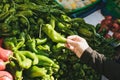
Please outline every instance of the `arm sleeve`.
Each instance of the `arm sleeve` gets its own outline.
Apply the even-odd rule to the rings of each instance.
[[[91,48],[90,47],[86,49],[81,57],[81,61],[91,67],[97,72],[105,76],[110,80],[120,80],[120,64],[115,62],[116,61],[113,61],[107,60],[105,56],[104,55],[97,52]]]

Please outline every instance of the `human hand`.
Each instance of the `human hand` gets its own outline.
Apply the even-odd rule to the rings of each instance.
[[[76,35],[71,35],[73,36],[68,36],[67,39],[67,44],[66,42],[65,46],[76,54],[79,59],[83,53],[89,46],[87,42],[84,38],[81,37]]]

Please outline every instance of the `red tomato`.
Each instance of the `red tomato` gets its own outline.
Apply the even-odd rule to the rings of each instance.
[[[4,61],[1,59],[0,60],[0,71],[3,70],[5,70],[6,66]]]
[[[112,27],[112,31],[116,32],[116,30],[117,32],[120,28],[119,24],[115,23],[113,23]]]
[[[4,61],[8,61],[10,56],[14,55],[12,54],[14,53],[10,50],[4,49],[1,47],[0,48],[0,59],[2,59]]]
[[[112,19],[112,16],[105,16],[105,19],[110,20]]]
[[[106,26],[110,27],[112,23],[112,20],[103,20],[102,25],[106,25]]]
[[[13,80],[13,77],[9,72],[5,71],[0,71],[0,80]]]
[[[115,32],[113,35],[114,38],[120,40],[120,32]]]

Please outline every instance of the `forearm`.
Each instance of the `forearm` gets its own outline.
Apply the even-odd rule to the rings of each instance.
[[[116,63],[117,62],[107,60],[105,56],[101,54],[100,54],[97,52],[93,50],[89,47],[90,48],[87,48],[85,52],[83,54],[81,58],[81,61],[91,67],[96,71],[99,72],[99,73],[104,75],[111,80],[116,80],[120,79],[119,75],[120,73],[120,69],[119,71],[120,67],[120,64]]]

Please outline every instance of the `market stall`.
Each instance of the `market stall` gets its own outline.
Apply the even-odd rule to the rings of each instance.
[[[110,59],[112,59],[116,50],[114,48],[119,45],[118,44],[120,39],[120,37],[113,37],[115,36],[108,37],[105,35],[109,33],[102,29],[102,21],[105,22],[110,17],[111,17],[110,21],[115,21],[114,16],[110,15],[108,17],[108,12],[104,12],[103,7],[105,6],[106,2],[103,0],[91,0],[91,2],[87,2],[85,6],[79,7],[78,9],[71,12],[71,7],[70,9],[66,9],[62,6],[55,1],[57,0],[1,0],[0,3],[0,59],[1,63],[0,68],[0,79],[8,80],[102,80],[100,79],[105,80],[102,75],[96,72],[90,67],[83,63],[77,58],[73,52],[66,48],[64,44],[66,43],[66,37],[72,35],[78,35],[84,37],[92,48],[101,53],[107,53],[103,55],[105,55]],[[72,8],[76,8],[74,4]],[[65,0],[58,0],[61,1],[67,1]],[[117,24],[120,24],[120,22],[117,22]],[[103,12],[100,11],[103,10]],[[119,19],[116,20],[119,21]],[[108,29],[111,30],[111,28]],[[85,0],[88,1],[90,0]]]

